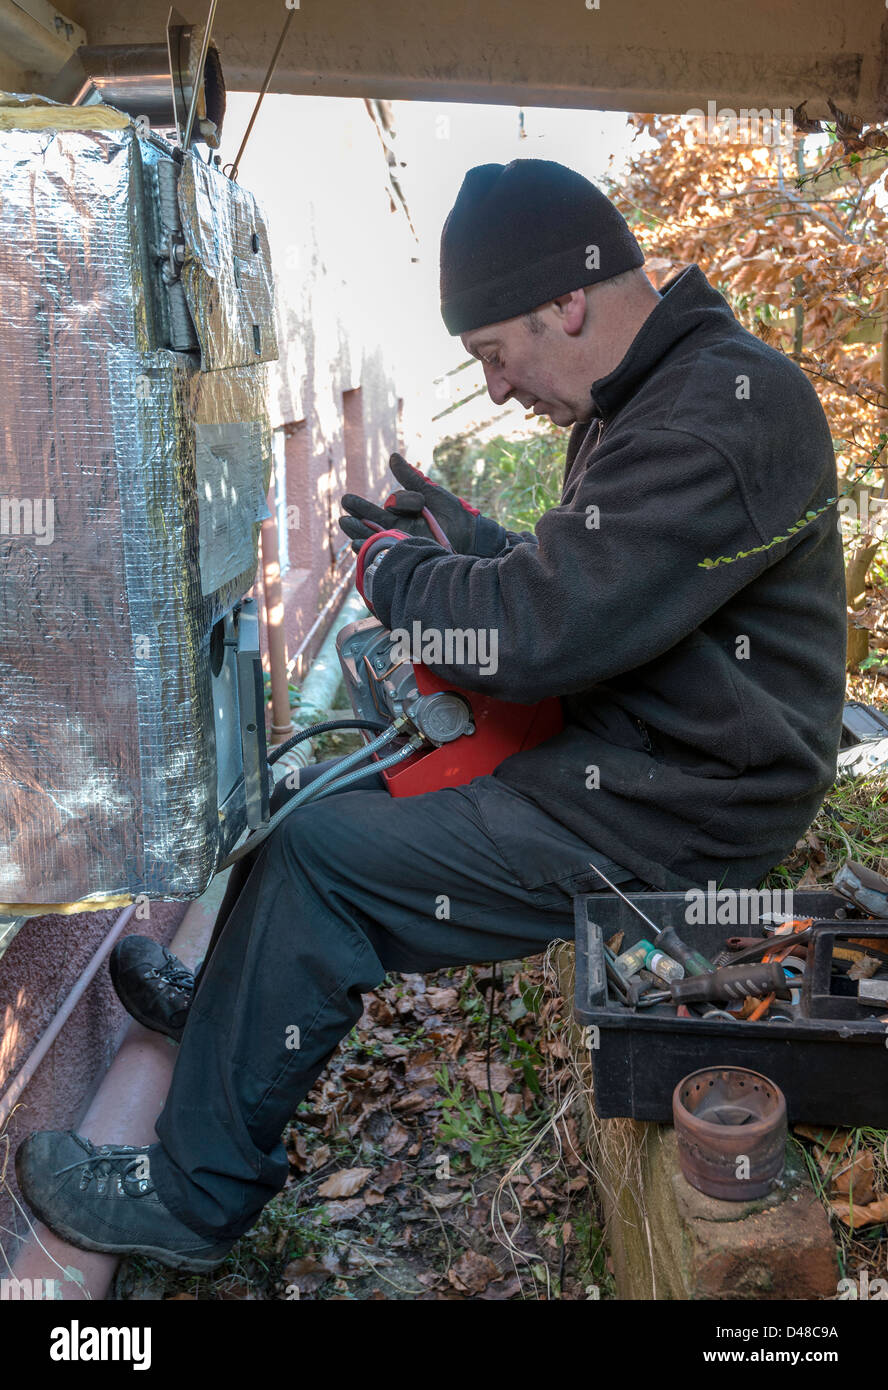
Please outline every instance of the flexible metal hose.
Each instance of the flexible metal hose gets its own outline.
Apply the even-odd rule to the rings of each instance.
[[[402,732],[402,722],[398,721],[387,728],[384,732],[360,749],[337,761],[333,767],[298,792],[276,812],[265,826],[259,828],[240,846],[231,852],[218,866],[217,873],[229,867],[261,844],[291,811],[311,799],[325,786],[337,779],[340,775],[390,742]],[[377,763],[369,771],[377,771]]]
[[[416,745],[412,740],[409,745],[384,759],[379,760],[369,767],[358,769],[341,778],[337,778],[333,783],[320,790],[314,799],[318,799],[334,791],[338,791],[365,777],[378,772],[405,760],[416,751]],[[317,785],[314,781],[307,790],[311,790]]]

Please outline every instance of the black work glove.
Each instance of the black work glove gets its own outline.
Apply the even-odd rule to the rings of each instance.
[[[474,507],[433,482],[396,453],[390,457],[390,470],[402,487],[388,498],[382,508],[355,494],[346,494],[341,499],[341,506],[348,515],[341,517],[339,525],[352,540],[352,549],[357,553],[375,530],[363,524],[368,520],[387,530],[395,528],[410,535],[439,540],[420,513],[426,507],[446,536],[455,552],[463,554],[494,553],[485,548],[481,553],[476,548],[479,520],[488,527],[495,526]]]

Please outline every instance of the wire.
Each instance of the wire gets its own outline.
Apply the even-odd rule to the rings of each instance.
[[[381,732],[388,728],[388,724],[377,720],[357,718],[325,721],[307,726],[281,744],[274,747],[269,754],[267,760],[269,766],[273,766],[278,760],[299,743],[322,733],[344,728],[369,729]]]
[[[447,550],[453,552],[453,547],[445,533],[430,510],[424,506],[421,514],[433,536],[435,540]]]
[[[254,108],[240,146],[232,166],[225,166],[233,169],[229,176],[233,182],[237,180],[239,165],[246,145],[250,135],[263,99],[271,80],[291,22],[296,11],[294,7],[289,10],[279,39],[273,54]]]

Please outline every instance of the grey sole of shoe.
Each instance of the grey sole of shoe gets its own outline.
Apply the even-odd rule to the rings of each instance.
[[[50,1219],[40,1205],[22,1187],[22,1191],[32,1211],[55,1235],[80,1249],[91,1252],[108,1254],[121,1258],[131,1255],[152,1259],[170,1268],[196,1273],[208,1272],[218,1267],[227,1256],[228,1252],[212,1259],[189,1256],[157,1247],[127,1244],[113,1245],[93,1241],[76,1231],[65,1222],[54,1218]]]
[[[116,962],[113,957],[109,963],[109,972],[113,986],[119,1000],[129,1015],[143,1026],[150,1030],[168,1037],[177,1044],[181,1042],[182,1030],[175,1031],[161,1025],[146,1015],[140,1010],[126,1001],[119,986],[119,976]]]

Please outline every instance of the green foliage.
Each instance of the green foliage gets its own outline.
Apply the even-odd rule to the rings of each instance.
[[[563,430],[551,426],[532,432],[523,438],[508,440],[499,437],[482,444],[467,436],[448,437],[436,448],[434,456],[434,479],[511,530],[530,531],[545,511],[558,504],[560,499],[568,435]]]
[[[441,1123],[438,1132],[440,1139],[466,1148],[472,1165],[480,1170],[494,1163],[502,1163],[522,1151],[533,1135],[534,1119],[523,1113],[511,1118],[504,1114],[502,1096],[495,1092],[481,1092],[476,1096],[459,1081],[454,1079],[447,1067],[442,1067],[434,1076],[444,1094]]]
[[[577,1249],[578,1277],[588,1289],[596,1291],[594,1296],[598,1298],[613,1298],[615,1294],[615,1282],[608,1268],[608,1253],[604,1233],[592,1210],[582,1204],[574,1210],[571,1217]]]

